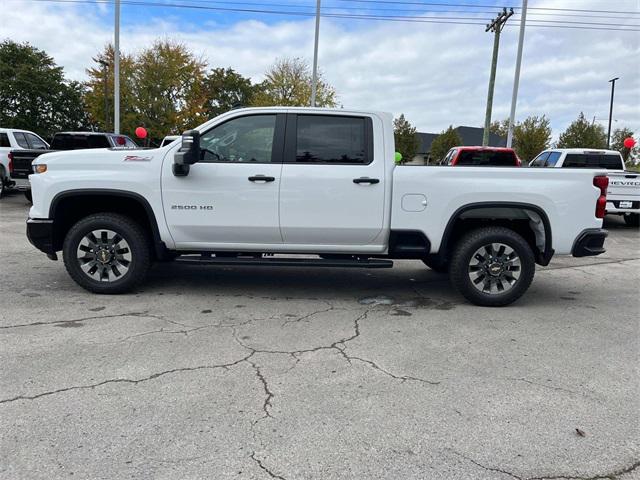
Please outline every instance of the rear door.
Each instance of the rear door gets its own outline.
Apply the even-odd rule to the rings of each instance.
[[[280,225],[284,243],[292,245],[332,245],[337,246],[374,244],[383,227],[385,170],[382,138],[374,139],[372,117],[323,114],[288,114],[286,132],[285,162],[283,166],[280,190]]]

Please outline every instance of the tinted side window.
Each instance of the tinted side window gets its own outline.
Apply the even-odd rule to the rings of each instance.
[[[554,167],[562,154],[559,152],[551,152],[547,158],[545,166],[550,167]]]
[[[488,166],[516,166],[516,160],[512,152],[492,151],[473,151],[463,150],[458,157],[457,165]]]
[[[29,142],[32,149],[47,149],[47,145],[38,137],[34,134],[26,133],[25,135],[27,138]]]
[[[550,154],[550,152],[544,152],[539,155],[531,162],[530,166],[533,167],[542,167],[545,165],[545,161],[546,161]]]
[[[71,135],[65,134],[56,134],[53,138],[51,145],[51,150],[71,150],[74,148],[73,139]]]
[[[6,133],[0,133],[0,147],[9,147],[11,146],[10,143],[8,136]]]
[[[354,117],[311,115],[297,115],[296,155],[295,162],[300,163],[365,164],[370,163],[371,159],[367,158],[367,143],[366,122],[364,118]]]
[[[111,146],[108,139],[106,135],[88,135],[82,137],[86,139],[87,147],[82,148],[110,148]]]
[[[203,162],[246,162],[271,163],[276,121],[276,115],[270,114],[268,115],[255,115],[235,118],[213,128],[201,136],[200,142]]]
[[[623,169],[621,158],[617,155],[595,154],[567,154],[562,167],[573,168],[597,168],[617,170]]]
[[[24,134],[20,132],[14,132],[14,136],[16,141],[20,147],[27,149],[29,149],[29,145],[27,140]]]

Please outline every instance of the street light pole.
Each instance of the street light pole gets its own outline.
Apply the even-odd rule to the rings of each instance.
[[[522,56],[525,30],[528,0],[522,0],[521,16],[520,23],[519,40],[517,52],[517,57],[513,88],[511,108],[508,128],[506,148],[511,148],[513,139],[516,106],[518,93]]]
[[[318,52],[319,34],[320,22],[321,0],[317,0],[316,9],[315,35],[313,64],[312,81],[311,98],[310,103],[311,107],[315,107],[317,90],[317,74]]]
[[[610,106],[608,126],[607,141],[607,150],[610,146],[611,127],[612,121],[612,117],[614,97],[615,82],[620,78],[616,77],[608,81],[611,83],[611,93]]]
[[[114,49],[115,47],[114,56],[114,133],[119,134],[120,132],[120,56],[120,50],[119,46],[120,42],[120,0],[115,0],[115,32]]]

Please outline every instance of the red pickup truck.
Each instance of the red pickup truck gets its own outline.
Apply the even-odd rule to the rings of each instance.
[[[460,146],[450,149],[439,165],[460,166],[521,166],[521,161],[515,152],[512,148],[477,146]]]

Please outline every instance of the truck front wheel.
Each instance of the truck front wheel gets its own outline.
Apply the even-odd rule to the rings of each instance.
[[[63,244],[63,256],[66,269],[75,282],[90,292],[105,294],[115,294],[131,291],[143,281],[150,265],[150,252],[148,239],[140,225],[128,217],[112,213],[101,213],[91,215],[80,220],[68,231]]]
[[[468,232],[456,245],[450,265],[450,278],[453,285],[468,301],[481,306],[504,306],[516,301],[529,287],[535,274],[535,260],[531,248],[524,238],[512,230],[502,227],[487,227]]]

